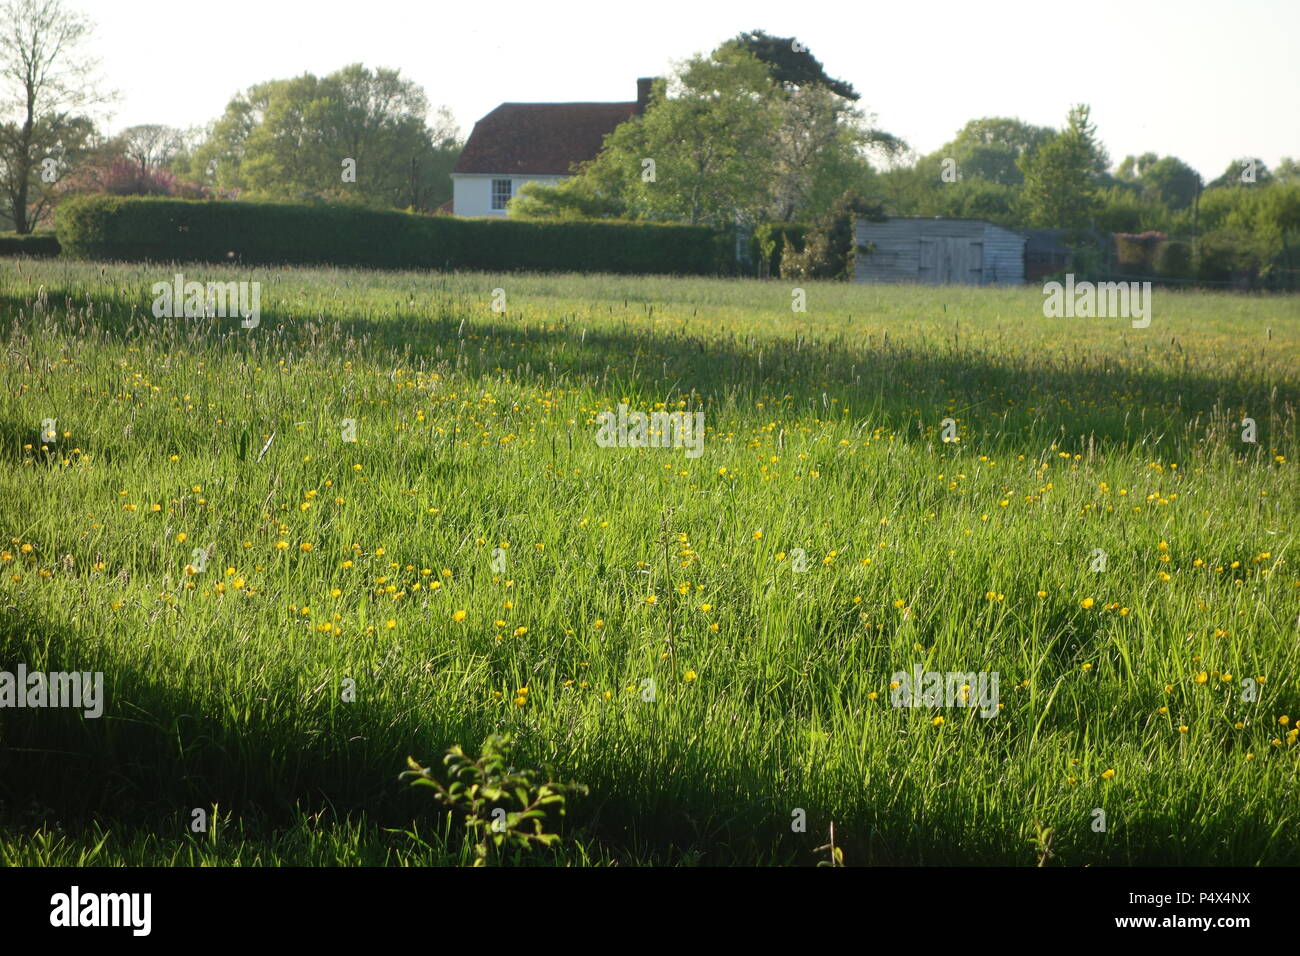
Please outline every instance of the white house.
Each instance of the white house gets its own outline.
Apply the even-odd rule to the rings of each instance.
[[[482,118],[475,125],[453,171],[453,199],[443,210],[465,217],[505,216],[507,204],[525,182],[557,183],[573,174],[574,165],[595,159],[603,144],[604,137],[624,121],[645,111],[653,82],[650,77],[637,80],[637,101],[614,103],[504,103]]]

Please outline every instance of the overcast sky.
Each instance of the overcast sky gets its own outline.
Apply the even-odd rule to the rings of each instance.
[[[144,122],[196,127],[217,118],[233,94],[253,83],[310,72],[321,76],[350,63],[394,67],[423,86],[433,106],[448,105],[467,136],[473,122],[500,103],[634,100],[636,77],[665,74],[675,63],[750,28],[801,39],[832,75],[852,82],[881,126],[925,154],[941,146],[970,118],[1013,115],[1031,123],[1060,126],[1071,103],[1087,102],[1113,162],[1143,151],[1177,155],[1212,179],[1236,156],[1257,155],[1272,167],[1283,154],[1300,158],[1300,0],[1127,0],[1005,2],[757,0],[566,0],[562,3],[452,2],[407,0],[66,0],[97,22],[94,50],[107,85],[120,92],[109,130]]]

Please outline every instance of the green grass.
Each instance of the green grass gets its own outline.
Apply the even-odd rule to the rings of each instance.
[[[1150,329],[1119,319],[1044,319],[1040,289],[884,288],[807,282],[808,313],[791,313],[788,283],[727,280],[185,268],[186,277],[262,281],[262,325],[242,331],[237,320],[154,319],[149,289],[173,268],[8,260],[0,263],[0,535],[0,669],[104,671],[108,706],[98,721],[64,710],[0,710],[0,863],[461,863],[465,841],[421,792],[397,784],[407,754],[432,763],[454,742],[473,749],[493,730],[514,736],[519,760],[592,788],[570,806],[557,864],[814,863],[832,820],[848,864],[1034,864],[1037,828],[1052,827],[1050,864],[1296,864],[1300,751],[1300,570],[1296,566],[1300,299],[1156,290]],[[703,452],[598,448],[594,415],[619,404],[702,408],[708,430]],[[969,709],[891,707],[890,676],[919,664],[927,671],[998,672],[1003,710],[990,720]],[[191,809],[219,806],[219,839],[189,833]],[[213,548],[203,573],[185,572],[195,547]],[[53,417],[61,437],[43,449],[37,432]],[[1241,679],[1263,676],[1253,702],[1242,701]],[[1256,419],[1258,444],[1241,441],[1243,415]],[[340,419],[357,419],[357,443],[341,441]],[[493,550],[508,543],[506,573],[493,571]],[[1095,548],[1108,552],[1105,573],[1088,570]],[[489,310],[494,288],[506,290],[506,313]],[[791,832],[794,810],[806,810],[807,832]],[[808,571],[792,571],[792,550],[806,551]],[[961,441],[939,440],[950,416]]]

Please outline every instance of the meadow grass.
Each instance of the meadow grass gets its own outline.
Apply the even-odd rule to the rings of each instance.
[[[0,669],[103,671],[106,714],[0,709],[0,863],[456,863],[468,860],[464,838],[421,792],[397,784],[407,754],[431,764],[454,742],[473,750],[494,730],[516,738],[518,760],[591,787],[569,806],[563,846],[534,863],[814,863],[832,821],[848,864],[1278,864],[1299,862],[1300,572],[1296,565],[1300,299],[1157,290],[1149,329],[1118,319],[1044,319],[1041,290],[806,284],[808,313],[792,313],[789,283],[718,279],[398,273],[3,260],[0,271],[4,390],[0,399]],[[188,278],[261,281],[261,326],[245,331],[236,319],[154,319],[149,287],[178,271]],[[595,415],[618,406],[705,412],[704,451],[598,447]],[[999,674],[1001,710],[892,706],[891,674],[926,671]],[[189,833],[191,809],[216,807],[219,840]],[[45,418],[57,419],[58,440],[41,445]],[[1242,417],[1256,421],[1258,442],[1242,441]],[[491,311],[493,289],[505,290],[505,313]]]

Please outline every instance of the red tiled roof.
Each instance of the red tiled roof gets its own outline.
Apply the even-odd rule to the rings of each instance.
[[[604,137],[621,123],[638,113],[638,102],[614,103],[566,103],[548,104],[504,103],[476,123],[454,169],[455,173],[483,173],[553,175],[571,175],[573,164],[593,160],[600,150]]]

